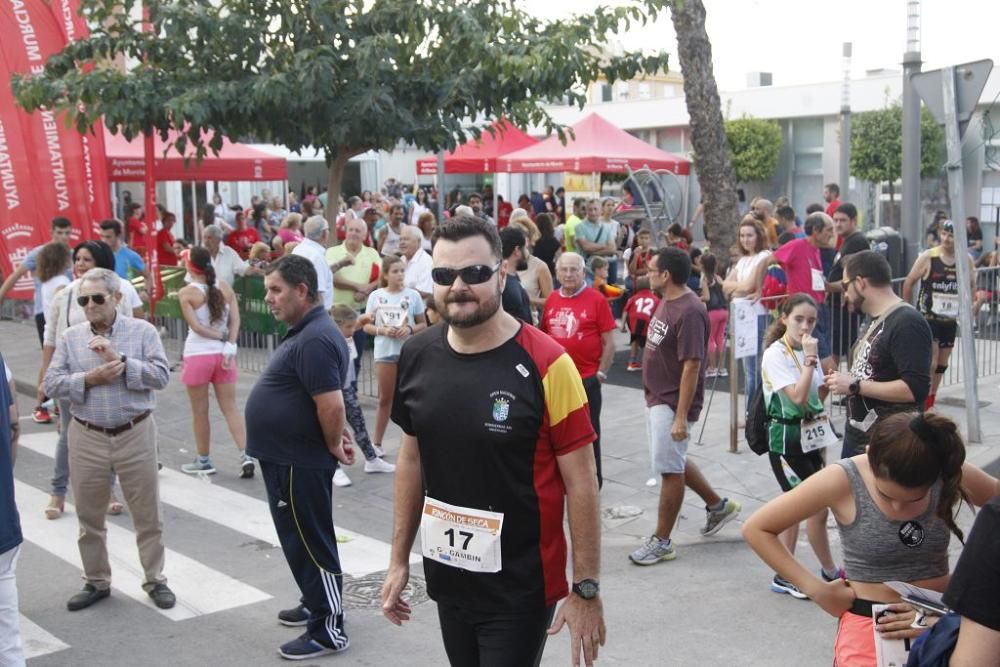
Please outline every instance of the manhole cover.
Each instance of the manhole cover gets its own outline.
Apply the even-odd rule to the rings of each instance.
[[[381,593],[385,572],[381,571],[358,577],[344,576],[344,586],[343,603],[345,609],[381,608]],[[420,604],[429,600],[427,593],[425,580],[421,577],[411,574],[403,596],[412,605]]]
[[[937,398],[935,403],[946,405],[952,407],[966,407],[966,399],[954,397],[946,397],[944,398]],[[991,402],[980,400],[977,408],[982,409],[991,405]]]

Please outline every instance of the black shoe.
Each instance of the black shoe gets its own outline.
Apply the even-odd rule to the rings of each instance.
[[[91,584],[87,583],[80,592],[71,597],[67,603],[67,609],[70,611],[76,611],[84,609],[92,605],[102,599],[109,597],[110,593],[110,588],[104,589],[98,589]]]
[[[157,607],[161,609],[169,609],[174,607],[176,602],[176,598],[173,592],[168,588],[166,584],[160,583],[156,583],[153,588],[148,591],[148,594],[152,599]]]
[[[281,610],[278,614],[279,623],[286,626],[292,627],[303,626],[307,625],[310,615],[308,610],[302,603],[296,607],[291,609]]]

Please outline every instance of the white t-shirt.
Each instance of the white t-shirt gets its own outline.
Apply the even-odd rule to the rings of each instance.
[[[54,296],[59,290],[70,284],[71,280],[64,274],[59,274],[42,283],[41,287],[43,312],[47,312]]]
[[[309,238],[305,238],[293,249],[292,254],[304,257],[312,263],[316,271],[318,280],[318,290],[323,298],[324,307],[328,312],[333,305],[333,274],[326,260],[326,249],[319,243]]]
[[[370,294],[366,308],[366,314],[373,316],[373,324],[377,327],[398,327],[406,325],[414,326],[416,316],[425,313],[424,301],[414,289],[405,288],[399,292],[389,292],[387,288],[380,288]],[[381,335],[376,335],[374,345],[374,359],[381,360],[399,356],[404,340]]]
[[[425,293],[431,293],[433,290],[433,282],[431,274],[433,266],[433,261],[429,253],[422,249],[419,249],[410,260],[406,261],[404,283],[406,287]]]
[[[757,269],[760,263],[766,259],[770,254],[768,250],[763,250],[753,255],[742,255],[730,271],[730,277],[741,283],[752,276]],[[766,315],[768,311],[759,301],[755,305],[755,312],[759,315]],[[732,300],[736,302],[749,300],[745,297],[737,297]]]

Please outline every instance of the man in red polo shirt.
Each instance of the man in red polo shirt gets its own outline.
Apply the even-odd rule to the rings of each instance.
[[[616,325],[607,300],[596,290],[585,283],[584,262],[583,257],[573,251],[562,254],[556,265],[556,273],[561,288],[550,294],[545,303],[539,327],[564,347],[580,373],[587,396],[592,424],[597,436],[594,445],[599,488],[603,484],[600,448],[601,385],[607,377],[607,371],[613,362],[615,348],[612,334]]]
[[[827,205],[825,213],[832,218],[837,209],[842,204],[839,199],[840,191],[838,183],[829,183],[824,186],[823,198]]]
[[[833,221],[823,213],[816,212],[808,215],[803,227],[806,237],[785,244],[773,253],[773,257],[780,262],[786,273],[788,294],[807,293],[814,299],[819,307],[817,323],[813,334],[818,340],[818,351],[824,371],[833,367],[829,310],[824,304],[827,290],[826,279],[819,249],[831,247],[834,232]],[[766,272],[766,266],[764,271],[758,270],[761,285]]]

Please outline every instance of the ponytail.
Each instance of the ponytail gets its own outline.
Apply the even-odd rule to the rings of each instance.
[[[216,285],[217,279],[215,269],[211,262],[211,255],[207,249],[199,245],[190,250],[188,259],[190,272],[204,276],[207,287],[207,301],[211,324],[222,320],[225,314],[226,301],[222,292]]]
[[[935,515],[964,543],[964,534],[954,519],[961,500],[971,504],[967,492],[962,486],[962,469],[966,456],[965,446],[954,420],[934,413],[922,414],[898,413],[879,420],[874,428],[867,454],[871,468],[876,477],[887,479],[908,488],[929,487],[940,478],[941,488]]]

